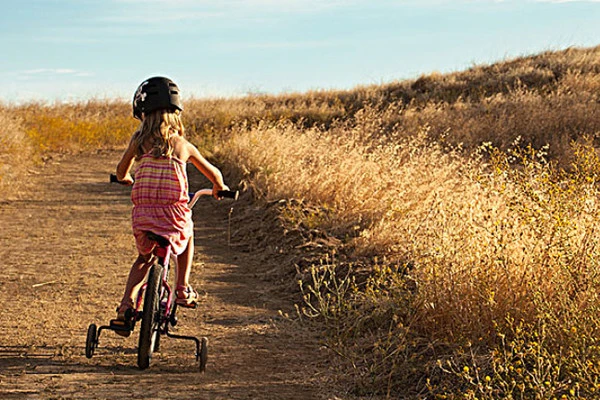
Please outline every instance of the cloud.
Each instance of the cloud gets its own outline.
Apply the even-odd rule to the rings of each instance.
[[[299,48],[322,48],[331,47],[341,44],[337,41],[327,40],[308,40],[302,41],[273,41],[257,42],[245,43],[240,46],[241,47],[259,49],[276,49]]]
[[[234,6],[238,8],[255,8],[259,7],[280,8],[298,7],[307,8],[313,8],[317,6],[324,6],[329,7],[342,6],[360,2],[367,3],[374,0],[331,0],[327,1],[317,0],[221,0],[217,2],[213,0],[114,0],[115,3],[138,5],[163,5],[175,10],[179,7],[186,7],[193,6],[197,8],[216,8],[214,7],[229,9]],[[382,0],[388,2],[391,0]]]
[[[137,23],[144,24],[163,24],[171,22],[194,21],[202,20],[210,18],[221,17],[225,16],[225,12],[205,12],[188,10],[190,11],[164,12],[148,12],[152,10],[147,9],[146,13],[141,13],[125,15],[122,14],[104,17],[99,19],[100,21],[119,24],[133,24]]]
[[[119,16],[111,17],[111,20],[121,22],[148,19],[152,13],[152,22],[156,22],[182,19],[189,20],[211,17],[225,17],[242,14],[281,13],[295,13],[318,12],[324,10],[346,7],[358,4],[369,4],[374,0],[330,0],[326,1],[320,0],[222,0],[218,1],[210,0],[112,0],[117,4],[121,5],[123,9],[128,10],[125,15],[121,12]],[[393,0],[379,0],[383,3],[387,3]]]
[[[26,80],[37,78],[60,77],[58,76],[69,77],[74,77],[81,78],[94,76],[93,73],[67,68],[37,68],[35,69],[31,69],[19,71],[15,74],[20,78]]]

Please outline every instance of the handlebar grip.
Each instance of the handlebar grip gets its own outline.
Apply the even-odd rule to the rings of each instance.
[[[225,198],[229,198],[235,200],[237,200],[239,196],[239,191],[223,190],[219,191],[218,190],[217,195],[220,197]]]
[[[124,185],[126,185],[128,184],[121,181],[119,181],[116,175],[117,174],[110,174],[110,183],[116,183]]]

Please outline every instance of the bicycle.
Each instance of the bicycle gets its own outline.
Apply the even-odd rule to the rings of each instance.
[[[106,330],[111,330],[127,337],[134,329],[136,323],[141,320],[138,347],[138,367],[143,370],[149,367],[153,353],[159,350],[160,344],[160,337],[164,335],[170,338],[194,341],[196,348],[196,360],[199,364],[200,373],[205,371],[208,355],[208,340],[205,336],[200,339],[193,336],[175,335],[168,330],[170,326],[174,327],[177,323],[175,294],[168,282],[172,250],[168,240],[149,231],[147,235],[149,239],[155,241],[157,245],[154,250],[155,262],[149,269],[146,281],[138,292],[134,309],[128,310],[125,316],[125,322],[117,320],[111,320],[109,324],[98,327],[93,323],[89,325],[87,333],[85,353],[87,358],[92,358],[99,345],[100,334]],[[190,195],[189,207],[193,208],[200,197],[212,195],[212,189],[202,189]],[[238,199],[239,191],[218,191],[218,197]],[[111,183],[120,183],[114,174],[110,178]]]

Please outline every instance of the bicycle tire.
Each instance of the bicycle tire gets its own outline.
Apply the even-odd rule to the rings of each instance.
[[[162,267],[158,264],[154,264],[150,269],[147,282],[147,285],[144,297],[144,303],[139,337],[138,354],[138,368],[145,369],[149,367],[157,337],[159,334],[159,303],[162,273]]]
[[[97,345],[97,339],[98,341],[97,332],[97,327],[95,324],[91,324],[88,328],[86,339],[86,344],[85,353],[87,358],[92,358],[94,354],[95,349]]]

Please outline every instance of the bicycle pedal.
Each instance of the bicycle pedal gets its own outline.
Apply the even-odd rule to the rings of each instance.
[[[114,320],[110,320],[110,325],[109,323],[111,330],[112,330],[119,335],[124,337],[128,337],[130,336],[134,326],[126,321],[118,319],[112,319]]]

